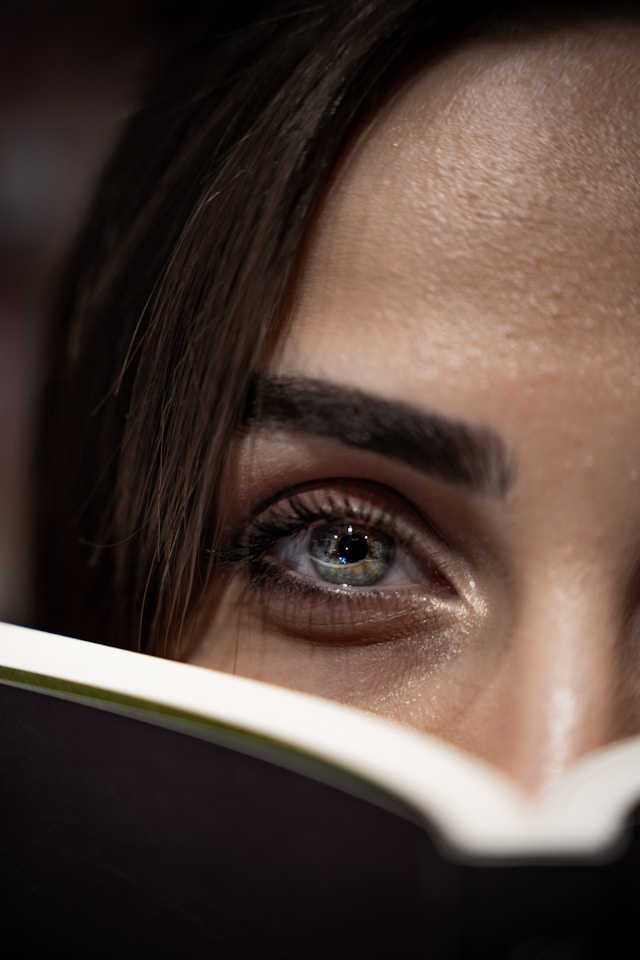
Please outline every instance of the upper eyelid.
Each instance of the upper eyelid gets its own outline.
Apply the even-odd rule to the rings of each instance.
[[[484,563],[488,550],[496,564],[502,564],[504,545],[502,532],[505,504],[443,483],[436,478],[410,470],[405,465],[371,452],[340,447],[334,442],[309,434],[292,435],[283,431],[274,432],[261,428],[238,440],[228,474],[231,494],[225,504],[224,528],[225,532],[256,515],[270,504],[307,486],[352,483],[380,490],[384,498],[389,494],[394,502],[405,504],[426,524],[437,540],[461,559],[474,557],[477,562]]]
[[[426,527],[436,539],[446,546],[446,539],[432,518],[405,496],[386,484],[359,478],[341,477],[330,477],[306,482],[282,489],[261,502],[248,513],[243,523],[249,525],[276,507],[280,503],[294,503],[302,507],[311,521],[313,508],[307,508],[303,502],[303,498],[316,492],[328,491],[339,496],[345,496],[344,491],[348,488],[355,491],[352,504],[331,504],[328,510],[321,503],[318,509],[318,520],[325,516],[332,516],[331,508],[348,513],[351,507],[366,522],[375,523],[387,518],[395,525],[397,517],[414,519],[422,526]],[[374,506],[375,513],[368,514],[366,510],[360,514],[360,508],[374,501],[388,501],[383,506]],[[397,511],[393,511],[393,505],[397,506]]]
[[[226,500],[220,548],[226,547],[239,529],[250,523],[272,504],[286,497],[315,487],[342,489],[346,484],[359,501],[373,491],[374,500],[385,502],[387,510],[396,512],[396,505],[422,524],[433,538],[434,547],[442,550],[447,556],[448,569],[460,570],[462,579],[485,575],[493,582],[508,574],[508,542],[505,536],[505,505],[472,496],[427,477],[417,476],[402,466],[367,453],[347,450],[337,455],[335,447],[316,437],[304,437],[293,442],[290,436],[274,437],[265,433],[242,441],[236,449],[229,476],[230,494]]]

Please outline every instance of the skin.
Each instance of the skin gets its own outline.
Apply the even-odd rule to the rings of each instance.
[[[341,700],[442,737],[490,761],[532,791],[549,783],[582,754],[640,730],[640,279],[637,265],[640,236],[640,25],[591,23],[516,40],[487,36],[418,71],[363,128],[342,164],[316,224],[286,340],[270,372],[327,381],[496,432],[515,464],[515,478],[505,495],[470,490],[378,453],[348,448],[338,439],[265,425],[238,439],[229,468],[229,530],[263,501],[292,484],[334,489],[335,477],[357,482],[353,501],[381,500],[389,513],[429,519],[428,536],[418,522],[417,543],[429,536],[429,554],[451,589],[437,591],[431,583],[393,585],[375,607],[368,601],[349,607],[333,586],[312,610],[303,599],[256,598],[242,575],[230,575],[223,599],[193,661]],[[279,547],[271,559],[287,568]]]

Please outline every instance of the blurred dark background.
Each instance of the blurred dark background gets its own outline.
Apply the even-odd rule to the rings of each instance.
[[[180,26],[204,3],[101,0],[0,0],[0,619],[20,621],[28,611],[27,575],[29,534],[28,496],[31,446],[41,356],[58,277],[82,221],[94,184],[128,117],[134,110]]]

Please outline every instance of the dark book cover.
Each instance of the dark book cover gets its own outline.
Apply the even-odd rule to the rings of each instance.
[[[14,944],[7,956],[138,957],[353,957],[506,958],[510,960],[582,960],[588,958],[630,958],[640,955],[636,904],[640,902],[640,848],[633,814],[621,842],[605,856],[482,858],[448,856],[436,823],[379,788],[344,774],[318,776],[320,762],[295,764],[286,748],[267,740],[262,748],[221,727],[201,728],[181,719],[158,723],[133,707],[120,708],[5,682],[0,682],[0,761],[2,769],[0,871],[6,942]]]

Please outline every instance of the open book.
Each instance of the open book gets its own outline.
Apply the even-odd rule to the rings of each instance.
[[[66,956],[278,957],[502,957],[518,960],[640,956],[640,922],[634,922],[640,898],[640,840],[636,826],[640,804],[640,737],[594,752],[535,800],[523,794],[495,769],[444,743],[350,708],[255,681],[80,641],[0,624],[0,761],[2,773],[0,871],[5,915],[35,951],[63,946]]]

